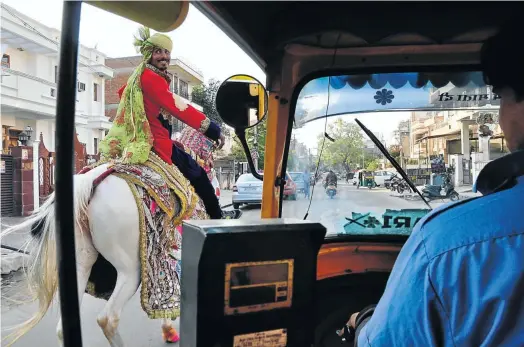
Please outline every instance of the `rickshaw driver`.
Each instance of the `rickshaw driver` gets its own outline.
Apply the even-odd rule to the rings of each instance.
[[[133,163],[142,163],[147,161],[151,149],[163,160],[169,164],[174,164],[191,184],[203,202],[207,212],[212,219],[238,219],[242,214],[240,210],[222,211],[214,189],[204,169],[187,153],[178,147],[171,139],[167,120],[173,115],[212,140],[218,143],[220,148],[224,145],[225,139],[219,126],[213,122],[202,113],[186,103],[177,95],[170,92],[169,87],[171,79],[167,71],[171,59],[172,41],[169,36],[159,33],[149,36],[149,29],[144,27],[139,32],[139,37],[135,37],[134,44],[144,57],[142,62],[131,75],[127,83],[118,92],[121,99],[115,120],[107,136],[100,144],[100,152],[103,158],[123,158],[124,162]]]
[[[524,327],[524,221],[522,214],[524,199],[524,51],[521,46],[521,24],[516,22],[505,27],[483,45],[481,57],[486,83],[493,86],[493,91],[501,96],[500,123],[511,153],[488,164],[481,173],[475,187],[483,193],[483,197],[446,205],[434,210],[419,222],[401,251],[392,270],[384,293],[374,310],[368,308],[351,316],[346,333],[356,333],[355,346],[522,346]]]

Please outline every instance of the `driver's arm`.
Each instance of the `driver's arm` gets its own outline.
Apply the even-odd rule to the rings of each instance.
[[[424,240],[422,239],[423,231],[416,227],[401,251],[393,268],[383,295],[376,307],[371,318],[357,327],[356,342],[359,347],[370,346],[445,346],[450,339],[446,315],[439,299],[435,293],[432,281],[429,277],[430,261],[425,250]],[[425,218],[416,224],[423,225]],[[450,279],[439,278],[438,281],[446,281]]]

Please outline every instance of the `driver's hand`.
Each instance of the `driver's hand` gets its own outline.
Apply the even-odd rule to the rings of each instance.
[[[218,147],[216,148],[221,149],[225,144],[225,137],[222,133],[218,141]]]
[[[351,315],[349,320],[347,321],[346,326],[348,326],[354,329],[356,329],[355,324],[356,326],[356,319],[359,313],[360,312],[356,312]],[[337,334],[339,337],[343,337],[344,335],[344,327],[343,327],[339,330],[337,330]]]
[[[356,319],[359,313],[360,312],[356,312],[351,315],[349,321],[348,319],[347,325],[355,329],[356,327]]]

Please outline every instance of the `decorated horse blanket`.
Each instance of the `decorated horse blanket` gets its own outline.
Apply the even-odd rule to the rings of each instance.
[[[211,171],[213,167],[213,156],[212,152],[214,147],[212,141],[198,131],[190,127],[186,127],[181,131],[179,139],[175,141],[175,145],[183,150],[191,156],[206,172],[211,182],[213,178]]]
[[[164,318],[176,319],[180,314],[181,242],[181,224],[183,220],[192,219],[205,219],[209,218],[201,201],[188,181],[174,165],[168,165],[152,152],[148,161],[141,165],[123,164],[116,162],[110,163],[108,173],[124,179],[128,184],[133,194],[139,213],[139,250],[141,266],[141,304],[148,317],[153,319]],[[113,292],[116,281],[116,271],[112,265],[100,255],[93,268],[86,291],[93,296],[107,300]],[[96,163],[91,168],[95,167],[104,163]]]

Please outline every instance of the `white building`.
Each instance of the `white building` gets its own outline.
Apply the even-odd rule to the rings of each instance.
[[[1,52],[2,56],[1,101],[2,150],[7,153],[10,147],[18,145],[18,134],[29,125],[33,130],[33,139],[37,139],[42,132],[45,146],[52,152],[55,147],[55,124],[60,31],[49,28],[6,5],[1,3]],[[76,115],[76,128],[80,142],[86,144],[87,154],[95,154],[98,149],[98,144],[111,124],[105,115],[105,85],[104,80],[113,77],[113,70],[105,65],[105,55],[95,49],[80,45],[79,52]]]

